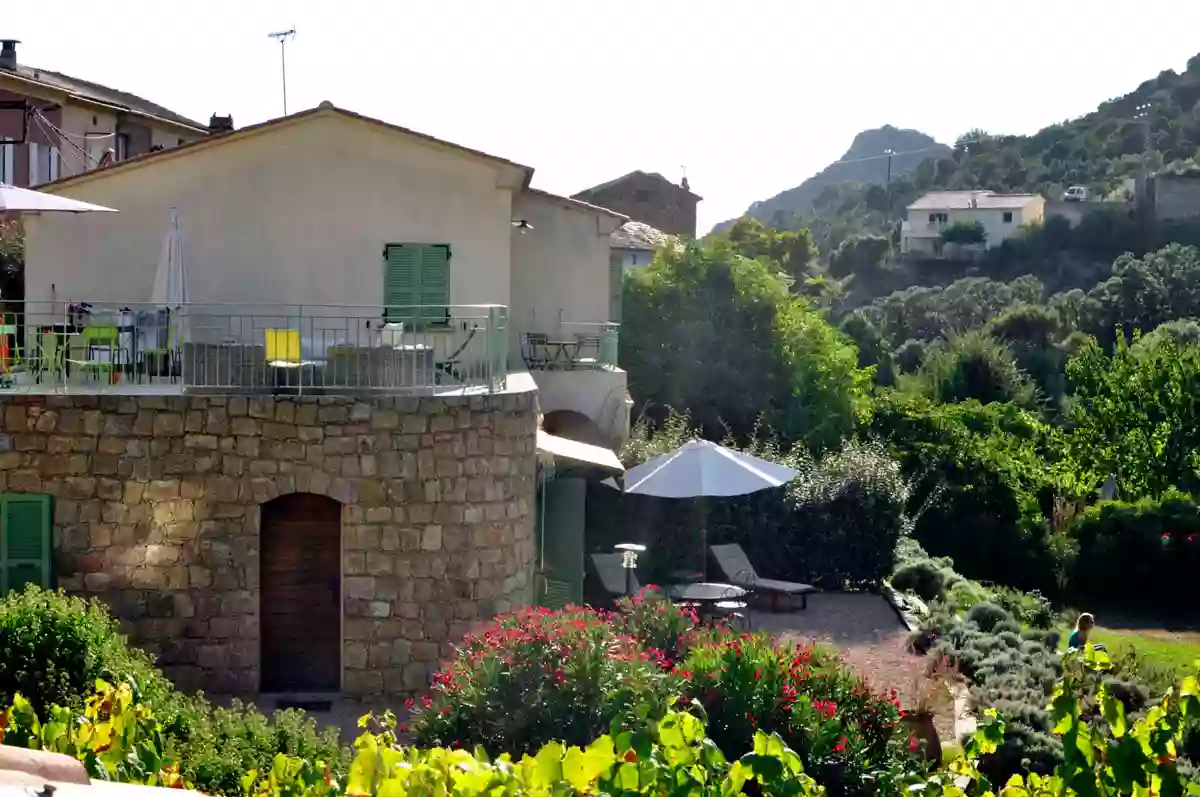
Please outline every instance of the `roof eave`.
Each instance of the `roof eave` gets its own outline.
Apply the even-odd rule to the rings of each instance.
[[[189,124],[165,118],[136,109],[110,103],[82,94],[11,72],[3,71],[0,76],[28,85],[35,86],[58,97],[78,104],[137,116],[159,124],[189,131],[207,134],[210,129],[197,123]]]

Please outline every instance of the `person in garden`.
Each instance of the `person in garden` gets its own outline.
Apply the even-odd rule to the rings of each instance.
[[[1084,612],[1079,615],[1074,629],[1069,636],[1067,646],[1069,650],[1076,650],[1080,649],[1087,644],[1089,633],[1095,626],[1095,617],[1090,613]]]

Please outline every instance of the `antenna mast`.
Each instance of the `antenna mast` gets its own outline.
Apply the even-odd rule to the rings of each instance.
[[[287,94],[286,71],[286,43],[295,37],[296,33],[295,25],[287,30],[274,32],[268,34],[269,37],[278,41],[281,47],[281,68],[283,99],[283,115],[287,116]]]

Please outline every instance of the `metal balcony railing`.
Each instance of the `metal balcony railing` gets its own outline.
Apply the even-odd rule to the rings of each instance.
[[[613,322],[578,322],[565,320],[555,323],[555,331],[549,332],[525,331],[521,338],[522,357],[527,367],[532,370],[581,370],[610,368],[617,367],[620,325]]]
[[[25,301],[0,305],[0,392],[159,393],[263,393],[337,395],[369,394],[426,395],[447,392],[491,392],[505,388],[508,351],[507,309],[499,305],[388,307],[384,306],[188,304],[170,308],[147,304]]]

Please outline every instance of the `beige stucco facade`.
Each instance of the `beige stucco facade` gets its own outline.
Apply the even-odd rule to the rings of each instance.
[[[360,120],[320,115],[271,126],[224,143],[203,145],[194,152],[167,153],[104,175],[76,180],[64,194],[119,209],[121,213],[33,218],[28,222],[26,296],[81,301],[106,302],[149,302],[170,208],[178,208],[184,229],[189,300],[195,303],[378,305],[382,302],[382,249],[386,243],[446,243],[451,247],[451,303],[456,304],[509,304],[510,192],[499,169],[405,139]]]
[[[383,249],[389,243],[448,244],[451,316],[480,312],[466,306],[507,306],[510,366],[523,369],[520,340],[527,330],[567,335],[599,331],[613,318],[609,236],[625,217],[586,204],[528,189],[529,168],[459,148],[329,107],[323,108],[50,186],[51,191],[118,209],[120,213],[33,217],[27,223],[26,302],[149,303],[171,208],[180,211],[189,302],[206,306],[236,304],[241,314],[265,305],[304,305],[306,314],[348,311],[374,317],[383,301]],[[602,392],[625,394],[625,372],[608,367]],[[562,378],[576,378],[581,387],[557,394],[580,395],[595,380],[573,371]],[[584,396],[564,407],[591,415],[585,407],[596,403]],[[626,423],[605,423],[615,441],[623,437]],[[521,235],[512,222],[524,219],[532,229]]]
[[[578,203],[534,192],[521,192],[514,202],[514,217],[527,220],[534,228],[527,234],[513,236],[512,315],[515,326],[525,330],[557,333],[563,325],[569,329],[578,326],[602,324],[611,320],[610,296],[609,237],[623,220],[619,217],[590,210]]]

